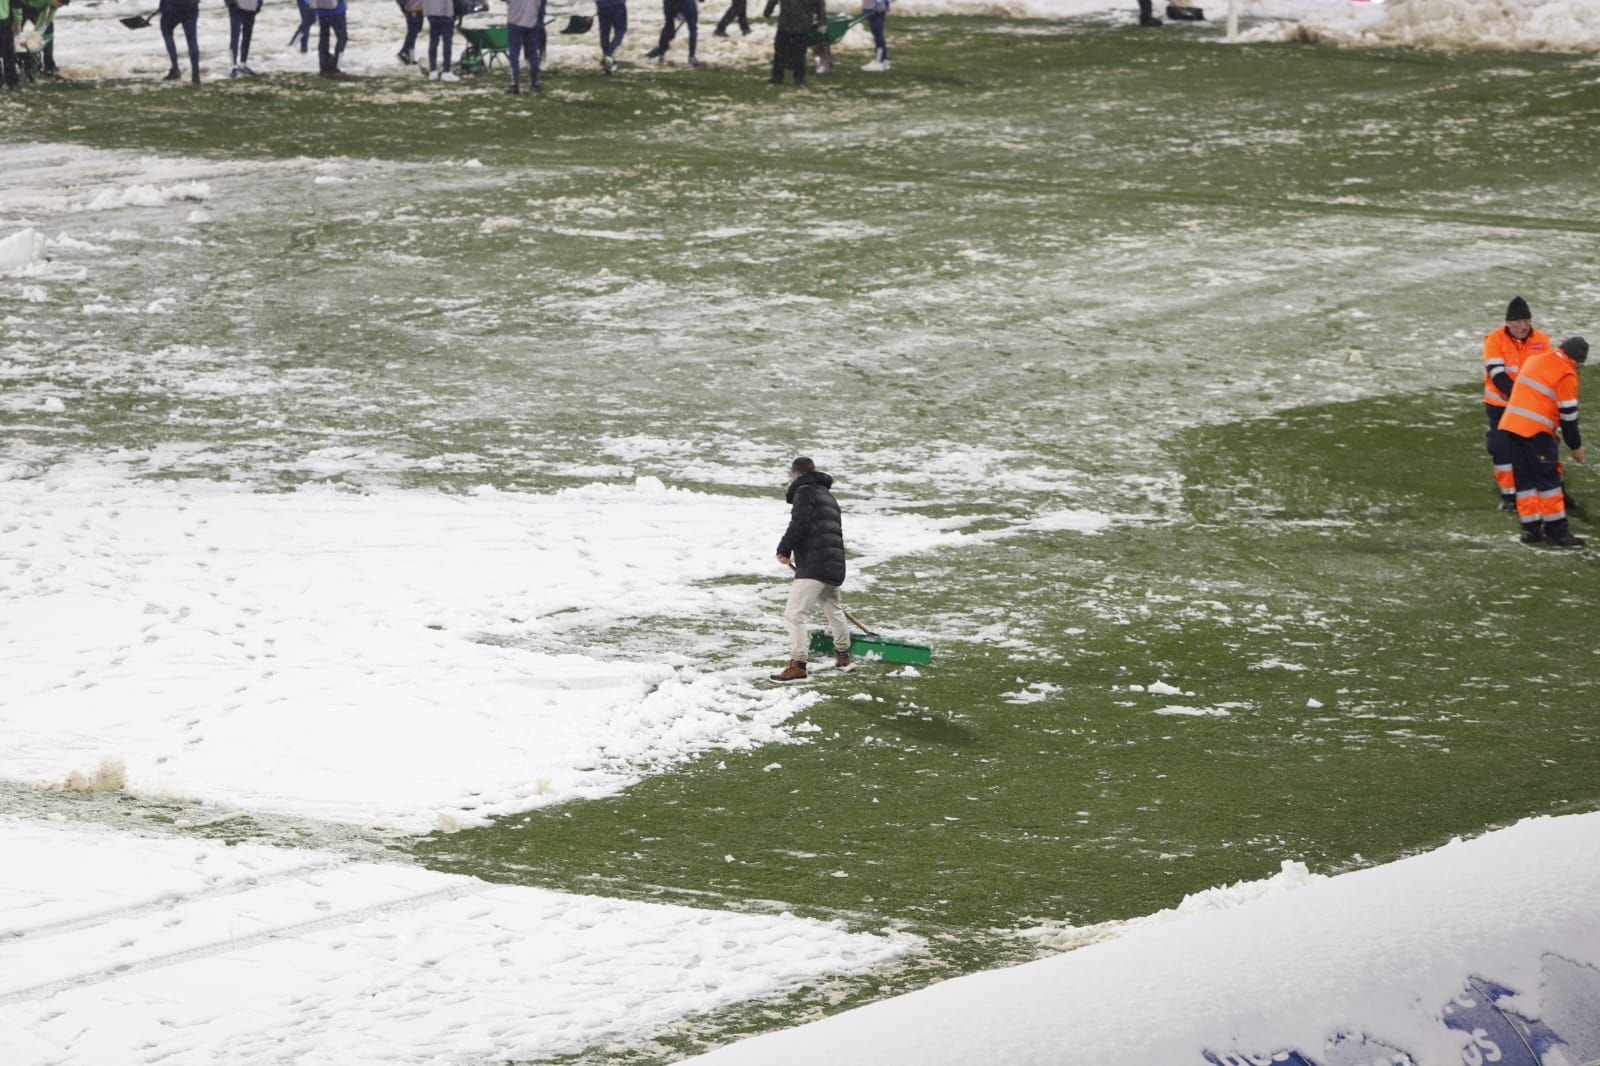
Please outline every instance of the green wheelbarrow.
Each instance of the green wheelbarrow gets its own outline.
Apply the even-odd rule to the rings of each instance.
[[[851,27],[866,20],[866,14],[851,16],[837,14],[828,17],[825,28],[820,26],[811,26],[808,35],[808,45],[813,46],[825,43],[831,45],[837,43]]]
[[[478,74],[492,69],[496,61],[505,62],[509,46],[508,28],[504,24],[476,27],[462,24],[459,29],[468,44],[458,62],[460,68],[467,73]]]

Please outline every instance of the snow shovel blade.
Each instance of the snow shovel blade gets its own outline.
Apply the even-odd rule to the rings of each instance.
[[[118,20],[123,26],[131,30],[144,28],[150,25],[151,21],[159,11],[144,15],[123,17]]]
[[[825,43],[831,45],[839,42],[851,27],[865,20],[867,16],[859,15],[854,17],[838,14],[829,17],[825,26],[811,26],[808,31],[808,44],[813,46]]]
[[[586,34],[592,26],[593,20],[592,16],[572,15],[565,26],[559,32],[564,35],[577,35]]]
[[[1205,17],[1202,9],[1194,6],[1169,3],[1167,10],[1167,18],[1182,21],[1205,21]]]
[[[859,658],[875,658],[888,662],[927,666],[931,661],[932,649],[928,646],[899,641],[875,635],[858,634],[852,634],[851,651],[852,656]],[[811,632],[810,651],[817,653],[831,654],[835,651],[832,635],[826,630],[818,629]]]

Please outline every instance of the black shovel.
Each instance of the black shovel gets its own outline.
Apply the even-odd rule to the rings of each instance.
[[[119,20],[122,25],[131,30],[141,29],[149,26],[153,18],[160,13],[160,9],[146,15],[122,17]]]
[[[1169,19],[1180,21],[1206,21],[1202,8],[1185,4],[1169,3],[1166,14]]]
[[[580,35],[585,34],[591,29],[594,20],[592,16],[577,15],[575,14],[570,16],[566,25],[559,32],[564,35]]]

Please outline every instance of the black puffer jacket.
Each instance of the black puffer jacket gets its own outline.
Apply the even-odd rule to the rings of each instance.
[[[786,498],[792,505],[790,523],[777,549],[777,554],[791,557],[796,569],[796,579],[815,579],[834,586],[843,585],[846,567],[841,508],[830,491],[834,479],[826,473],[815,471],[801,476],[790,484]]]

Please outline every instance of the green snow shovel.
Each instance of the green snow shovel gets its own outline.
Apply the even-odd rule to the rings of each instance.
[[[932,649],[928,646],[885,638],[868,628],[849,611],[844,611],[846,618],[862,632],[858,634],[852,634],[850,652],[852,656],[860,658],[874,658],[887,662],[926,666],[931,661]],[[811,632],[810,651],[818,653],[833,653],[835,649],[831,633],[824,629],[816,629]]]

